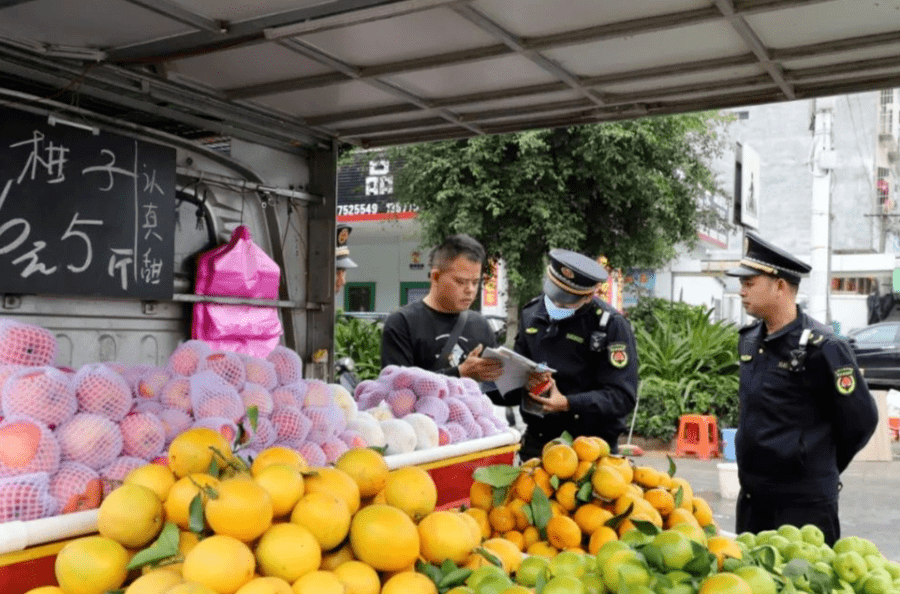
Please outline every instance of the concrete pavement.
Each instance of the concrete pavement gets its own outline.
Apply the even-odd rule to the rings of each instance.
[[[855,535],[872,540],[887,558],[900,562],[900,446],[894,441],[894,460],[890,462],[864,462],[854,461],[842,475],[843,488],[840,495],[840,515],[842,536]],[[718,465],[723,459],[701,460],[694,457],[673,458],[677,467],[676,476],[682,476],[690,482],[695,493],[707,500],[713,510],[715,519],[722,529],[733,532],[735,528],[735,500],[723,498],[720,493]],[[668,471],[667,452],[653,450],[633,459],[636,464],[649,466],[662,471]]]

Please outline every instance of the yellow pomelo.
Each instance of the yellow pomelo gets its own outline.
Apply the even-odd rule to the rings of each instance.
[[[340,544],[347,536],[351,521],[351,516],[344,501],[336,496],[329,492],[313,492],[305,495],[298,501],[291,514],[291,522],[305,527],[312,533],[322,550],[331,550]]]
[[[57,555],[55,562],[55,576],[61,588],[68,594],[102,594],[108,590],[118,589],[124,582],[127,576],[127,565],[129,561],[129,554],[123,546],[114,540],[101,536],[90,536],[71,541],[63,547]]]
[[[223,458],[230,458],[232,453],[230,446],[219,432],[206,428],[192,428],[177,436],[170,445],[168,453],[169,467],[176,477],[180,478],[195,473],[207,473],[214,456],[220,465],[224,462]]]
[[[131,471],[125,478],[123,482],[126,484],[137,484],[151,489],[161,501],[165,501],[171,488],[175,482],[175,476],[169,468],[160,464],[147,464]]]
[[[163,506],[155,492],[148,488],[137,484],[123,484],[107,496],[100,506],[97,519],[98,530],[101,535],[113,539],[128,548],[140,548],[152,541],[161,531],[163,523]]]
[[[187,555],[184,561],[182,573],[185,580],[200,583],[221,594],[233,594],[242,586],[253,578],[256,564],[253,553],[248,546],[236,538],[225,535],[214,535],[199,541]]]

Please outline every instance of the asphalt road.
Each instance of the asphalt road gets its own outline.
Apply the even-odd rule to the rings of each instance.
[[[841,492],[839,504],[842,536],[855,535],[869,539],[877,545],[885,557],[900,562],[900,444],[893,442],[894,458],[892,462],[864,462],[854,461],[842,475],[843,488]],[[722,459],[700,460],[694,457],[674,458],[677,467],[676,476],[682,476],[690,482],[695,493],[705,498],[713,509],[714,516],[721,529],[731,532],[735,531],[734,499],[723,498],[720,493],[718,465]],[[663,471],[669,470],[665,451],[648,451],[643,456],[634,458],[635,464],[648,465]]]

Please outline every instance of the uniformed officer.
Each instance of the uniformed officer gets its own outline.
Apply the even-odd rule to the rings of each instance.
[[[344,286],[346,282],[346,269],[357,268],[357,264],[350,258],[347,242],[352,229],[349,225],[338,225],[336,229],[336,256],[335,265],[336,269],[335,282],[335,294],[337,295]]]
[[[800,281],[812,268],[789,254],[748,231],[744,243],[744,254],[739,267],[726,272],[741,279],[740,293],[745,310],[759,321],[740,329],[740,418],[735,443],[741,489],[736,510],[736,532],[776,529],[783,524],[819,526],[830,545],[841,536],[838,515],[839,475],[874,433],[878,412],[847,343],[825,326],[807,316],[795,302]]]
[[[520,454],[522,461],[540,455],[543,445],[567,431],[573,436],[592,435],[603,437],[616,452],[618,437],[626,427],[625,420],[635,407],[638,381],[638,363],[634,336],[629,322],[610,305],[595,297],[595,289],[608,277],[605,269],[595,260],[569,250],[553,249],[550,253],[541,295],[527,303],[522,310],[514,350],[519,353],[554,370],[549,387],[537,396],[524,389],[507,393],[504,399],[508,404],[519,403],[523,419],[527,425]],[[539,378],[533,376],[531,385],[538,383]]]

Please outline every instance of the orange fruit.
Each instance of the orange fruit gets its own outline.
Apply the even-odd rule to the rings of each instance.
[[[737,559],[742,559],[742,552],[736,541],[724,536],[713,536],[708,539],[707,544],[708,550],[716,556],[718,564],[719,571],[722,571],[725,558],[729,557]]]
[[[504,570],[507,574],[514,573],[519,567],[524,557],[522,551],[512,542],[503,538],[493,538],[481,543],[483,547],[497,556],[501,561]]]
[[[512,530],[502,534],[502,538],[506,539],[514,544],[518,547],[520,551],[524,551],[525,547],[525,539],[523,533],[516,530]]]
[[[357,559],[370,565],[378,571],[399,571],[412,565],[418,557],[420,550],[420,540],[418,530],[408,514],[402,510],[389,505],[373,504],[357,512],[352,518],[350,530],[350,543]]]
[[[582,538],[582,533],[576,522],[571,518],[564,516],[552,516],[545,527],[549,543],[559,549],[565,549],[580,546]]]
[[[692,504],[693,514],[702,528],[713,522],[713,513],[708,503],[702,498],[696,496],[692,498]]]
[[[617,456],[608,456],[600,459],[600,465],[612,468],[619,472],[626,484],[632,483],[634,476],[634,471],[630,460],[626,458]]]
[[[586,436],[579,436],[573,440],[572,448],[574,449],[580,461],[592,462],[598,459],[601,453],[600,444],[590,437]]]
[[[434,583],[427,577],[423,574],[413,571],[406,571],[395,574],[386,581],[382,587],[381,594],[437,594],[437,589]]]
[[[579,527],[583,534],[592,534],[607,521],[613,517],[613,513],[593,503],[589,503],[580,506],[573,515],[573,519]]]
[[[257,544],[255,551],[255,555],[261,575],[278,577],[290,583],[294,582],[302,576],[319,568],[322,559],[321,550],[315,538],[306,528],[290,522],[275,524],[264,533]]]
[[[533,494],[533,491],[536,486],[535,480],[532,473],[526,472],[522,472],[513,482],[510,489],[513,496],[527,503],[531,502]]]
[[[662,516],[667,516],[675,509],[674,499],[670,492],[663,488],[654,488],[645,492],[644,497],[659,513]]]
[[[542,540],[534,543],[526,548],[526,553],[531,556],[540,556],[552,559],[559,552],[557,548],[546,541]]]
[[[575,481],[579,481],[588,475],[592,470],[595,466],[595,462],[585,461],[579,461],[579,462],[576,468],[576,471],[572,478]]]
[[[506,506],[498,506],[491,509],[488,515],[488,518],[492,529],[502,533],[516,528],[516,519],[511,509]]]
[[[698,594],[752,594],[752,590],[747,582],[738,576],[732,573],[719,573],[711,575],[704,579],[699,588]]]
[[[483,509],[474,507],[466,510],[464,513],[474,518],[478,524],[482,540],[490,537],[491,532],[491,528],[487,512]]]
[[[551,497],[554,490],[550,481],[551,475],[543,468],[539,467],[534,469],[532,476],[536,486],[542,490],[547,497]]]
[[[539,530],[534,526],[529,526],[522,532],[524,543],[524,551],[533,544],[541,540]]]
[[[381,454],[371,448],[355,448],[343,453],[335,464],[336,468],[345,472],[354,479],[359,488],[360,496],[364,498],[373,496],[384,488],[389,470],[388,466]]]
[[[615,500],[622,496],[627,490],[627,484],[622,475],[612,467],[602,465],[595,470],[591,480],[594,492],[600,497],[605,500]]]
[[[206,428],[192,428],[175,437],[169,446],[168,453],[168,467],[179,478],[196,473],[207,473],[214,458],[221,464],[232,455],[231,447],[219,432]]]
[[[549,474],[564,479],[572,477],[576,471],[579,459],[574,449],[570,446],[562,443],[558,443],[550,446],[542,455],[542,465],[545,471]]]
[[[336,575],[331,572],[317,570],[308,573],[304,575],[291,585],[294,594],[345,594],[346,588]]]
[[[571,511],[575,509],[579,502],[575,499],[578,491],[578,487],[574,481],[564,481],[556,491],[554,496],[556,501],[567,511]]]
[[[525,529],[530,524],[528,518],[523,510],[528,504],[521,499],[515,498],[510,501],[507,506],[512,512],[515,519],[515,529],[520,531]]]
[[[112,539],[101,536],[89,536],[70,541],[58,553],[55,560],[55,576],[62,590],[68,594],[102,594],[108,590],[115,590],[123,584],[128,574],[126,567],[129,561],[129,554],[123,546]]]
[[[490,510],[493,504],[493,489],[490,485],[476,481],[473,481],[470,487],[470,504],[472,507],[482,509],[486,511]]]
[[[357,512],[360,507],[360,490],[355,480],[347,473],[336,468],[318,467],[313,469],[314,474],[305,477],[304,485],[305,493],[329,492],[341,499],[345,502],[351,515]]]
[[[225,535],[213,535],[198,542],[185,557],[182,573],[185,580],[199,583],[217,592],[224,594],[232,594],[253,578],[256,562],[253,553],[247,545],[235,538]]]
[[[254,481],[268,493],[272,501],[273,507],[273,516],[279,518],[289,515],[300,498],[304,495],[305,487],[302,473],[295,465],[283,464],[273,464],[264,468],[255,475]]]
[[[385,488],[385,499],[387,504],[402,510],[414,521],[418,521],[436,509],[437,497],[437,487],[428,472],[417,466],[408,466],[391,471],[388,475]]]
[[[216,534],[231,536],[243,542],[250,542],[262,535],[272,525],[273,513],[273,504],[268,492],[250,478],[241,476],[221,481],[216,489],[218,496],[207,501],[205,508],[206,521]]]
[[[330,492],[315,492],[307,494],[300,498],[293,510],[290,518],[291,522],[305,527],[314,537],[323,551],[331,550],[339,545],[348,535],[351,520],[351,516],[344,501]]]
[[[343,545],[330,551],[323,552],[319,569],[332,571],[340,565],[346,562],[355,560],[352,549],[349,542],[345,542]]]
[[[588,552],[593,555],[596,555],[600,548],[606,543],[611,541],[618,540],[618,535],[615,530],[605,525],[599,527],[590,535],[588,547]]]

